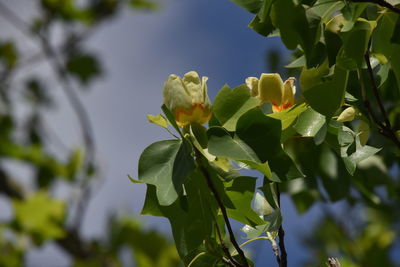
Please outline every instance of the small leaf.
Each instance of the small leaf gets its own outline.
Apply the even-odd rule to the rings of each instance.
[[[151,123],[153,123],[167,129],[168,127],[168,123],[166,119],[161,114],[155,115],[157,116],[152,115],[148,114],[150,115],[147,115],[148,121]]]
[[[310,108],[307,109],[307,110],[300,114],[298,119],[296,123],[293,127],[295,128],[298,133],[305,137],[314,137],[325,123],[326,120],[324,116]]]
[[[78,78],[81,83],[86,85],[94,78],[102,73],[102,70],[100,64],[95,56],[88,54],[80,54],[72,57],[68,59],[67,66],[67,70],[73,75]]]
[[[130,6],[135,9],[150,10],[150,11],[155,10],[159,8],[159,3],[153,1],[143,0],[130,0]]]

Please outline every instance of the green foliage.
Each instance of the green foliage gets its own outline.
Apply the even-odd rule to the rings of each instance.
[[[14,201],[15,218],[17,226],[23,231],[32,235],[36,242],[42,242],[48,239],[59,238],[65,235],[62,225],[65,215],[65,205],[62,201],[52,200],[45,191],[39,191],[39,192],[25,200],[20,200]]]
[[[183,184],[184,190],[180,193],[174,193],[173,204],[166,205],[160,190],[167,194],[171,186],[154,187],[152,182],[157,176],[152,174],[151,178],[139,172],[139,178],[149,185],[142,213],[169,218],[178,250],[182,259],[193,266],[204,264],[216,266],[228,255],[221,250],[223,239],[214,233],[223,226],[217,210],[227,211],[227,216],[244,224],[243,230],[250,242],[260,238],[268,240],[276,247],[277,232],[282,222],[282,211],[280,205],[280,191],[289,194],[299,212],[303,213],[319,201],[333,201],[346,200],[350,205],[361,204],[361,209],[367,206],[380,207],[384,200],[391,205],[398,205],[398,194],[392,190],[399,187],[398,182],[388,174],[391,168],[398,168],[399,161],[394,155],[399,153],[400,139],[396,132],[400,129],[399,112],[400,56],[399,32],[400,16],[394,8],[389,9],[373,4],[347,1],[233,0],[233,2],[255,15],[248,26],[262,36],[279,36],[286,48],[293,51],[293,61],[286,66],[300,77],[301,99],[298,104],[285,106],[282,110],[277,110],[275,103],[260,103],[259,98],[253,97],[246,85],[240,85],[232,89],[226,85],[218,92],[213,104],[213,115],[207,128],[197,125],[188,126],[181,130],[175,124],[174,116],[164,107],[163,111],[182,139],[160,142],[187,142],[192,144],[186,156],[186,162],[195,161],[195,172]],[[337,230],[334,225],[322,225],[316,237],[329,242],[318,250],[336,247],[342,255],[343,266],[355,266],[367,265],[368,259],[372,262],[380,258],[390,267],[392,261],[387,258],[388,248],[394,241],[390,225],[380,226],[378,221],[369,221],[358,240],[348,236],[336,236]],[[196,226],[197,218],[192,213],[194,209],[201,209],[189,200],[199,198],[196,193],[207,199],[208,205],[213,204],[208,213],[197,214],[207,224]],[[244,176],[239,173],[240,169],[251,169],[257,171],[264,178],[261,195],[254,186],[255,178]],[[190,243],[183,238],[189,213],[194,219],[190,232],[195,242]],[[376,239],[380,245],[370,247],[380,251],[376,259],[364,253],[370,249],[367,243]],[[166,128],[168,124],[160,117],[152,117],[150,121]],[[157,170],[159,154],[150,156],[156,163],[146,168]],[[315,264],[320,264],[332,254],[323,254]],[[379,193],[378,187],[385,185],[385,194]],[[177,215],[186,219],[176,221]],[[141,156],[148,154],[147,148]],[[353,241],[359,244],[351,247]],[[383,181],[372,177],[382,177]],[[374,234],[368,232],[375,228]],[[259,85],[251,84],[252,88]]]
[[[68,71],[73,75],[81,82],[84,84],[88,84],[92,79],[101,74],[102,71],[96,57],[87,54],[85,55],[76,55],[70,58],[66,65]]]

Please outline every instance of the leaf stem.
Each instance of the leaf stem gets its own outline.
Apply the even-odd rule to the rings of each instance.
[[[266,240],[271,242],[271,239],[267,237],[263,236],[259,236],[259,237],[254,238],[246,241],[240,245],[241,248],[250,243],[254,241],[261,240]]]
[[[199,168],[206,180],[209,188],[213,194],[216,201],[220,209],[224,219],[227,228],[229,233],[229,237],[232,244],[236,250],[240,257],[242,261],[242,263],[235,264],[239,267],[248,267],[249,265],[247,261],[246,257],[243,251],[238,244],[236,240],[230,223],[229,220],[226,209],[214,185],[212,181],[209,173],[207,169],[204,165],[202,161],[202,158],[204,161],[204,158],[200,152],[196,149],[195,148],[196,154],[196,160]]]

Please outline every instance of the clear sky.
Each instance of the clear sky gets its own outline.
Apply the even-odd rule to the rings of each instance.
[[[201,75],[209,77],[208,87],[211,99],[225,83],[233,87],[243,83],[247,76],[257,76],[268,71],[265,60],[266,52],[273,48],[287,55],[279,39],[275,38],[268,39],[259,35],[246,26],[253,16],[228,0],[165,0],[160,11],[148,13],[124,11],[122,16],[104,26],[88,40],[87,47],[102,57],[106,75],[94,83],[91,90],[80,94],[92,120],[97,146],[98,157],[102,166],[102,180],[96,187],[96,193],[90,203],[83,226],[83,234],[88,237],[101,236],[106,226],[107,214],[139,213],[144,199],[145,186],[128,182],[127,174],[137,177],[137,163],[141,152],[147,145],[159,140],[170,138],[162,129],[147,122],[146,114],[159,114],[162,101],[162,85],[170,73],[181,75],[194,69]],[[283,203],[284,224],[286,231],[286,241],[289,258],[289,266],[297,266],[308,255],[299,241],[301,234],[310,230],[309,223],[316,220],[319,210],[315,208],[304,216],[298,216],[289,200],[284,196]],[[79,145],[80,135],[76,118],[60,92],[53,92],[61,102],[56,111],[46,114],[50,124],[67,145]],[[69,262],[68,258],[53,246],[49,245],[30,253],[28,259],[29,266],[66,266]],[[275,264],[270,244],[259,241],[259,246],[254,250],[257,266]],[[171,234],[166,219],[140,216],[148,227],[156,227],[166,234]],[[66,193],[60,188],[59,195]],[[18,4],[9,5],[15,8]]]

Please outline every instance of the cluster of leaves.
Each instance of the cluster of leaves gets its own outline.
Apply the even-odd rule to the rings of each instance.
[[[89,199],[90,180],[98,177],[98,167],[95,160],[93,138],[90,128],[90,121],[82,119],[86,114],[74,85],[82,89],[87,89],[103,72],[99,58],[85,47],[84,42],[92,32],[119,14],[126,5],[136,9],[153,9],[158,6],[153,2],[146,1],[92,0],[88,1],[62,0],[35,0],[35,11],[31,17],[23,18],[5,3],[0,3],[0,14],[3,20],[22,34],[22,39],[0,39],[0,192],[3,204],[9,207],[11,214],[0,221],[0,266],[24,266],[26,252],[31,249],[51,242],[71,257],[72,264],[79,266],[118,266],[122,264],[121,251],[128,251],[139,266],[178,266],[176,250],[169,241],[155,232],[144,230],[140,223],[129,217],[125,218],[110,217],[110,226],[102,239],[87,240],[80,235],[80,221],[84,214],[86,203]],[[44,115],[58,106],[51,91],[55,84],[64,90],[80,120],[85,121],[81,125],[85,143],[83,147],[67,147],[57,136],[57,132],[51,130],[52,126],[45,119]],[[26,67],[35,64],[41,67],[48,60],[55,72],[48,74],[46,68],[37,67],[35,71],[26,72]],[[71,194],[65,199],[57,198],[55,193],[61,183]],[[18,181],[21,173],[30,176],[23,178],[32,186],[28,187]],[[36,44],[37,52],[26,48],[24,43],[28,41]],[[70,201],[72,194],[76,195],[77,189],[83,190],[78,201]],[[28,172],[20,171],[27,168]]]
[[[375,212],[367,212],[366,226],[353,229],[355,235],[364,236],[364,243],[375,243],[379,238],[368,233],[373,226],[382,229],[382,235],[399,231],[396,218],[390,214],[399,203],[398,160],[399,141],[398,132],[400,128],[398,109],[400,102],[400,67],[399,62],[400,44],[399,40],[400,22],[400,1],[334,1],[328,0],[294,1],[290,0],[278,1],[271,0],[257,1],[232,0],[255,15],[249,26],[258,33],[267,36],[280,36],[283,43],[288,49],[293,50],[293,61],[286,66],[294,73],[298,73],[300,87],[302,91],[302,99],[315,111],[326,118],[320,132],[314,136],[314,140],[304,139],[289,140],[284,144],[307,178],[291,182],[285,185],[299,212],[305,212],[317,201],[336,201],[344,199],[351,205],[362,203],[358,208],[367,207]],[[356,256],[343,246],[337,252],[353,264],[364,265],[375,255],[378,263],[378,252],[372,255],[368,249]],[[335,237],[329,238],[329,226],[325,230],[322,222],[320,231],[327,231],[318,244],[328,248]],[[379,211],[388,219],[384,228],[373,218]],[[386,242],[384,248],[389,251],[392,245],[399,241],[396,237]],[[354,112],[343,120],[339,119],[351,108]],[[342,242],[351,243],[349,236],[341,235]],[[325,260],[332,251],[322,249]],[[382,256],[382,262],[392,262],[390,258]],[[378,154],[371,157],[377,151],[374,146],[382,149]],[[355,249],[358,245],[354,243],[350,246]],[[369,134],[369,146],[365,145]],[[341,246],[339,241],[336,246]]]
[[[383,2],[389,5],[382,6],[376,1],[304,0],[231,0],[256,15],[248,27],[265,36],[279,36],[286,47],[293,51],[294,59],[287,67],[297,72],[302,93],[299,103],[284,112],[273,113],[269,102],[260,106],[258,100],[251,96],[246,84],[232,89],[226,85],[219,91],[213,103],[213,115],[207,128],[193,124],[182,129],[178,128],[170,111],[163,105],[164,116],[150,116],[148,120],[165,128],[172,125],[179,134],[180,138],[157,142],[146,148],[139,161],[139,182],[147,183],[147,193],[142,213],[169,218],[180,259],[190,266],[212,266],[245,264],[239,248],[228,234],[235,249],[226,252],[225,224],[229,228],[229,222],[224,216],[225,209],[228,217],[244,224],[243,230],[252,241],[262,235],[276,246],[274,239],[281,225],[281,212],[279,204],[280,191],[288,192],[300,213],[306,212],[315,202],[345,200],[352,205],[362,203],[361,207],[389,210],[399,204],[398,155],[400,144],[397,131],[400,127],[398,117],[400,75],[399,54],[400,15],[396,5],[398,1]],[[396,228],[396,217],[390,216],[391,220],[380,228],[374,219],[367,221],[368,225],[357,229],[356,234],[363,244],[383,239],[382,252],[384,256],[397,239],[391,234]],[[345,248],[336,251],[346,262],[361,265],[369,260],[372,247],[364,248],[355,256]],[[263,178],[262,187],[256,188],[256,178],[242,175],[239,170],[244,168],[257,170]],[[381,234],[367,232],[375,227],[381,229]],[[328,255],[324,254],[319,260],[326,261]],[[320,229],[323,234],[329,227]],[[330,245],[328,237],[326,247]]]

